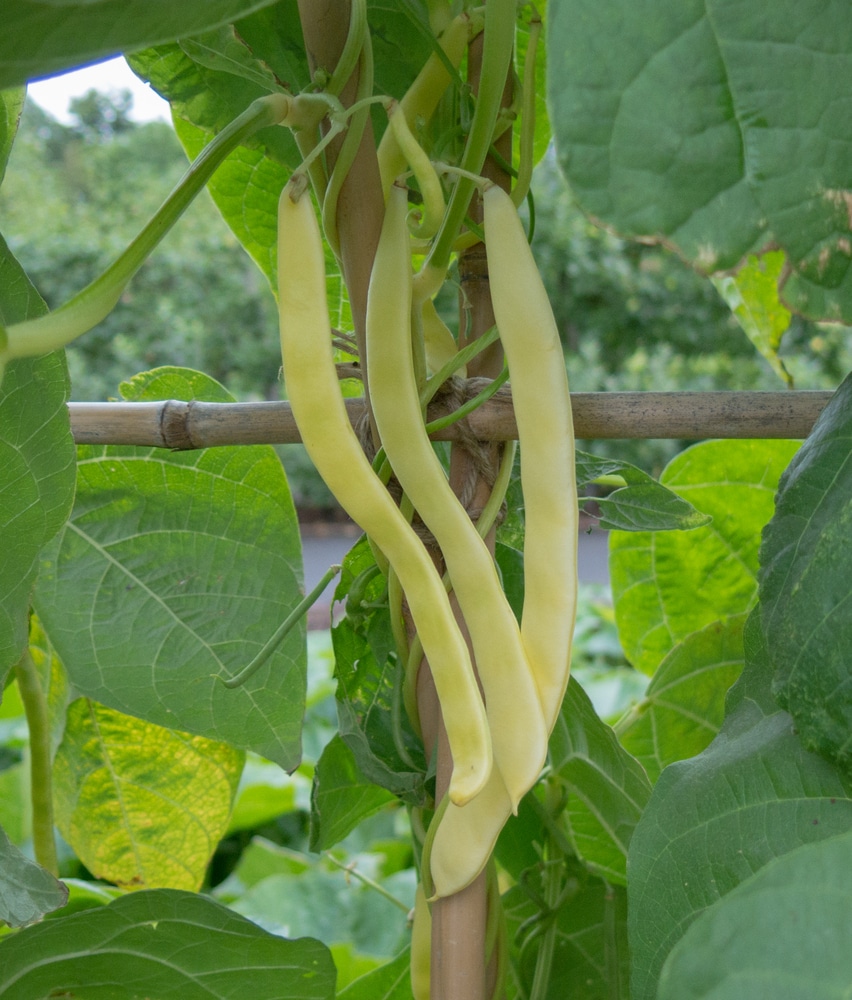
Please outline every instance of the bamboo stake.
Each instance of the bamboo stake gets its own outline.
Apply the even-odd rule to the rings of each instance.
[[[581,439],[679,439],[736,438],[797,439],[806,437],[833,393],[813,390],[768,392],[620,392],[572,394],[576,436]],[[142,403],[70,403],[71,425],[76,443],[136,445],[183,450],[225,445],[296,443],[300,437],[287,402],[231,403],[167,401]],[[506,384],[490,400],[467,418],[468,426],[480,440],[505,441],[518,437],[511,405],[511,387]],[[349,399],[346,406],[352,423],[356,424],[364,409],[363,399]],[[433,435],[436,440],[455,440],[458,432],[452,426]],[[471,380],[471,392],[482,386],[480,380]]]

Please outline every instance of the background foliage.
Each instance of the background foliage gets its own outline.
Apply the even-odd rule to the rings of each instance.
[[[337,593],[348,614],[331,635],[300,636],[239,692],[222,687],[299,597],[297,525],[290,492],[270,449],[226,449],[183,455],[113,447],[80,451],[73,511],[73,452],[64,409],[69,383],[63,355],[9,364],[0,395],[0,440],[5,458],[0,523],[7,532],[34,518],[3,558],[2,670],[16,666],[0,707],[0,916],[0,996],[24,1000],[92,980],[143,994],[234,995],[250,966],[256,995],[407,997],[408,922],[433,776],[409,728],[394,723],[397,664],[383,580],[359,588],[373,556],[362,543],[348,555]],[[611,524],[631,511],[628,494],[674,491],[686,532],[660,531],[660,503],[642,507],[642,530],[612,532],[613,612],[594,595],[583,594],[572,680],[550,747],[550,766],[497,841],[509,997],[599,997],[742,996],[742,982],[770,982],[791,961],[815,997],[839,995],[852,977],[848,948],[823,949],[848,928],[848,908],[823,898],[847,854],[852,806],[848,750],[848,420],[850,379],[845,380],[807,442],[700,442],[672,458],[657,485],[631,467],[583,458],[578,468],[620,474],[629,485],[609,497]],[[744,279],[767,273],[756,252],[786,253],[790,303],[823,320],[849,317],[847,193],[849,124],[836,93],[852,49],[840,4],[782,3],[772,26],[750,0],[658,4],[653,16],[629,1],[554,0],[549,6],[551,106],[560,164],[581,207],[626,234],[670,244],[702,270],[743,265],[721,288],[753,319],[777,290]],[[575,358],[574,388],[613,387],[617,372],[652,388],[758,387],[772,370],[774,326],[760,362],[708,284],[655,246],[628,244],[591,226],[546,161],[538,176],[538,251]],[[3,189],[0,312],[4,324],[42,311],[82,285],[132,235],[180,159],[168,128],[130,125],[125,104],[87,97],[70,129],[31,112]],[[264,67],[305,82],[291,5],[189,0],[165,23],[134,3],[124,24],[131,40],[109,33],[113,5],[65,4],[73,27],[64,49],[51,14],[23,2],[5,38],[8,84],[55,66],[57,40],[67,62],[123,44],[182,109],[181,144],[195,149],[254,93],[274,85]],[[221,265],[250,266],[224,228],[176,229],[170,268],[143,272],[114,319],[135,334],[110,361],[115,376],[191,354],[244,394],[276,395],[277,350],[263,280],[243,291],[229,331]],[[263,137],[228,161],[213,199],[262,270],[271,270],[269,211],[294,152],[284,134]],[[425,7],[370,5],[382,70],[378,87],[400,94],[424,56]],[[802,385],[836,384],[849,366],[839,327],[795,323],[785,364]],[[63,884],[24,856],[45,815],[31,807],[25,779],[46,757],[54,761]],[[173,367],[145,372],[120,387],[125,398],[232,398],[206,374]],[[513,608],[520,605],[523,520],[516,508],[501,532],[499,563]],[[21,93],[3,92],[0,160],[9,154]],[[73,363],[80,382],[101,377],[96,330]],[[28,676],[46,693],[42,725],[24,725]],[[199,314],[208,297],[216,306],[198,327],[176,308],[180,298]],[[224,349],[247,324],[252,336],[237,361]],[[331,295],[342,320],[346,301],[334,276]],[[102,36],[96,46],[85,37],[101,16]],[[811,145],[795,143],[812,115]],[[44,198],[28,216],[36,179]]]

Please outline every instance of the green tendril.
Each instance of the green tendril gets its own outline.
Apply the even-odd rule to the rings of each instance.
[[[346,864],[335,858],[329,851],[322,852],[327,860],[340,869],[375,891],[407,915],[409,911],[408,905],[399,899],[374,880],[357,869],[354,864]]]

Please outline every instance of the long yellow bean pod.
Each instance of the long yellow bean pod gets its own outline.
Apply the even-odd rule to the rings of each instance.
[[[556,322],[517,211],[509,195],[495,185],[484,192],[484,220],[492,302],[496,321],[509,365],[514,409],[519,433],[521,477],[525,511],[524,576],[525,595],[520,629],[541,697],[548,733],[555,724],[569,679],[571,648],[576,613],[577,583],[578,509],[572,412],[563,353]]]
[[[410,129],[416,129],[418,118],[428,122],[451,79],[447,67],[437,54],[433,52],[399,103]],[[392,129],[388,128],[382,136],[377,153],[383,190],[386,197],[396,177],[406,169],[407,162]],[[451,65],[458,68],[467,47],[471,23],[470,16],[463,13],[453,19],[439,39],[439,43]]]
[[[387,457],[404,491],[438,543],[470,636],[484,693],[495,764],[503,778],[514,807],[538,778],[546,756],[547,740],[537,688],[528,665],[518,625],[502,589],[493,558],[449,484],[426,433],[414,376],[411,339],[412,278],[406,221],[407,201],[405,190],[394,186],[390,193],[368,292],[366,328],[368,378],[373,391],[373,412]],[[438,691],[443,711],[450,707]]]
[[[439,696],[447,705],[447,731],[454,763],[450,787],[451,800],[461,805],[474,797],[488,779],[492,761],[490,738],[485,714],[466,644],[456,624],[443,583],[427,552],[372,469],[349,422],[339,389],[333,358],[326,298],[324,257],[319,229],[309,197],[305,194],[294,202],[292,185],[286,185],[278,205],[278,281],[280,334],[283,364],[292,411],[308,453],[329,488],[347,512],[383,551],[402,582],[423,647],[430,661]]]
[[[512,812],[512,803],[498,770],[495,766],[484,788],[471,802],[461,808],[449,802],[440,820],[432,842],[429,862],[433,894],[432,899],[452,895],[462,890],[474,880],[484,868],[492,853],[499,834]]]
[[[521,632],[540,694],[548,733],[553,728],[567,687],[576,607],[578,518],[572,415],[563,355],[553,314],[514,204],[506,193],[494,185],[484,195],[484,218],[493,307],[511,371],[513,403],[519,431],[526,528],[524,552],[525,595]],[[510,798],[495,768],[482,792],[462,810],[449,803],[436,832],[429,857],[435,897],[454,894],[464,888],[483,868],[511,811]]]

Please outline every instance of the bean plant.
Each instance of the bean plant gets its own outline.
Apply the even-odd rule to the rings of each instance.
[[[1,676],[0,997],[410,998],[415,1000],[834,997],[848,989],[852,834],[849,542],[852,380],[841,383],[807,439],[703,440],[672,459],[658,481],[626,462],[576,451],[560,333],[529,246],[536,218],[530,175],[551,144],[575,199],[598,225],[670,248],[712,281],[757,349],[783,378],[777,347],[793,313],[821,322],[851,323],[852,22],[842,5],[810,0],[676,0],[423,2],[207,0],[43,4],[22,0],[5,14],[0,53],[0,164],[6,167],[28,81],[118,53],[167,100],[191,166],[136,238],[95,281],[51,312],[5,243],[0,242],[0,603]],[[120,310],[136,273],[203,187],[277,295],[284,394],[318,472],[364,533],[326,579],[337,578],[330,651],[307,637],[298,524],[285,475],[270,445],[168,450],[143,445],[73,442],[64,347]],[[606,706],[591,672],[570,672],[577,594],[578,487],[606,483],[596,516],[609,533],[614,620],[629,668],[612,668],[621,694]],[[173,366],[128,375],[117,391],[126,402],[233,400],[208,374]],[[472,429],[508,381],[518,442]],[[356,374],[365,406],[354,428],[338,381]]]

